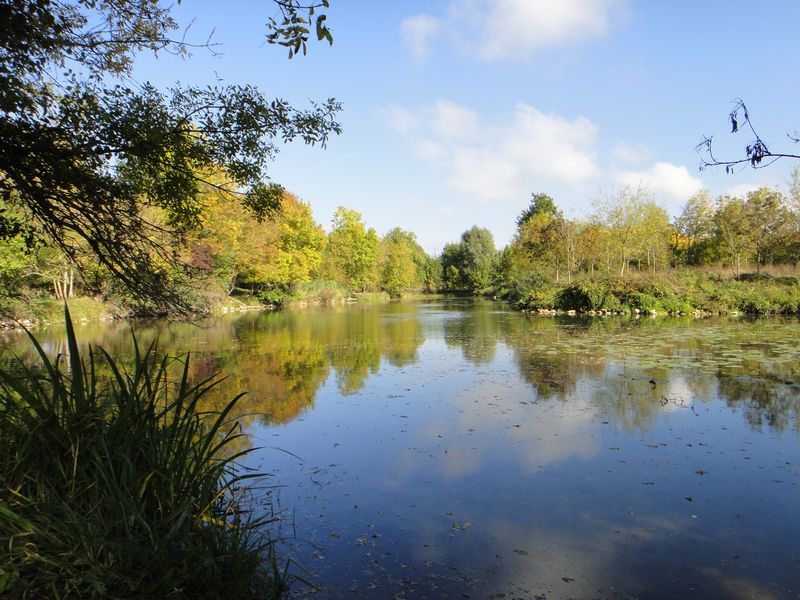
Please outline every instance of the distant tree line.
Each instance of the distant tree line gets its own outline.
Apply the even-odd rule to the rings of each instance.
[[[549,195],[535,193],[517,219],[515,236],[507,247],[497,250],[491,231],[476,225],[463,233],[459,241],[446,244],[440,256],[426,254],[413,233],[395,227],[381,236],[354,210],[339,206],[327,234],[314,219],[309,205],[279,187],[275,212],[259,221],[246,206],[230,202],[230,179],[220,172],[206,174],[199,190],[197,224],[176,240],[171,231],[153,243],[169,248],[176,260],[160,262],[157,252],[150,257],[174,281],[182,281],[183,301],[200,312],[232,295],[250,294],[267,303],[281,303],[296,297],[299,288],[310,283],[336,286],[345,293],[380,292],[396,297],[411,292],[441,292],[489,293],[535,277],[563,286],[578,278],[625,278],[637,273],[653,274],[680,267],[723,267],[735,275],[773,265],[789,265],[796,269],[800,260],[800,168],[794,173],[788,195],[771,188],[756,189],[741,197],[723,196],[714,199],[704,190],[689,198],[673,221],[647,190],[624,187],[595,201],[592,214],[585,220],[568,219]],[[70,253],[41,239],[30,241],[21,230],[0,236],[0,309],[28,303],[31,297],[68,298],[77,295],[94,295],[134,306],[141,306],[106,266],[97,263],[93,250],[84,240],[72,239]],[[150,206],[146,218],[155,225],[169,220],[169,212]],[[15,218],[13,206],[5,206],[6,217]],[[168,274],[180,264],[184,272]],[[157,226],[149,235],[159,235]]]
[[[588,219],[574,220],[566,217],[551,197],[545,194],[533,194],[529,205],[517,218],[517,228],[511,243],[500,251],[495,251],[490,231],[474,227],[463,234],[460,242],[446,245],[441,257],[443,289],[477,291],[507,285],[535,274],[557,284],[570,284],[575,277],[626,277],[633,273],[655,273],[680,267],[723,267],[738,277],[745,269],[759,272],[767,265],[789,265],[796,269],[800,260],[800,173],[800,168],[794,172],[788,195],[767,187],[752,191],[741,197],[724,195],[713,199],[705,189],[689,198],[676,218],[671,221],[668,212],[656,203],[652,194],[644,188],[622,187],[612,194],[598,198]]]

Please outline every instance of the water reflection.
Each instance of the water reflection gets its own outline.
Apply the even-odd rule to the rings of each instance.
[[[590,598],[791,598],[800,587],[800,521],[795,512],[800,481],[799,406],[800,400],[800,322],[788,321],[539,318],[513,313],[494,303],[461,300],[236,316],[200,324],[135,324],[142,343],[158,338],[164,353],[191,353],[192,376],[200,380],[220,371],[228,377],[207,402],[220,404],[242,390],[250,390],[239,409],[255,446],[281,448],[293,454],[265,450],[253,456],[253,466],[273,472],[282,487],[281,502],[291,516],[289,552],[322,587],[321,598],[503,597]],[[126,325],[82,327],[86,337],[118,354],[128,351]],[[49,349],[64,350],[58,330],[42,332]],[[11,333],[0,360],[25,346]],[[296,595],[314,594],[300,586]]]

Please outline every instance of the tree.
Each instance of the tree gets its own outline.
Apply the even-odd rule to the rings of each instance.
[[[456,243],[449,243],[445,245],[440,258],[442,275],[442,287],[446,290],[463,290],[466,286],[462,271],[463,265],[462,250],[460,244]]]
[[[161,308],[186,308],[175,288],[187,269],[176,251],[186,233],[198,225],[202,209],[197,196],[208,175],[221,168],[231,183],[219,189],[249,209],[256,219],[268,219],[280,206],[282,190],[268,181],[267,168],[278,149],[275,139],[325,145],[330,135],[341,132],[335,115],[341,106],[333,98],[299,111],[281,99],[270,100],[252,86],[177,87],[165,93],[148,84],[138,85],[131,82],[133,60],[139,51],[166,52],[187,55],[195,46],[173,36],[179,26],[171,15],[171,7],[149,0],[0,0],[0,191],[2,205],[22,210],[20,221],[0,213],[0,232],[24,229],[27,236],[47,238],[71,261],[85,243],[98,261],[133,297]],[[284,15],[282,21],[273,21],[270,41],[289,47],[293,53],[305,48],[314,8],[327,8],[327,0],[305,6],[294,0],[274,0]],[[317,38],[331,40],[323,15],[316,15]],[[215,49],[208,42],[197,46]]]
[[[655,219],[662,221],[666,216],[666,228],[668,236],[668,218],[665,211],[655,204],[650,193],[641,187],[636,189],[624,186],[612,196],[595,202],[594,222],[601,225],[607,230],[608,254],[608,264],[610,268],[612,254],[619,265],[619,275],[623,278],[632,260],[641,260],[641,254],[646,252],[649,258],[658,249],[650,244],[648,238],[659,226],[650,222]],[[655,242],[667,244],[668,240],[659,239]]]
[[[601,262],[607,247],[607,232],[599,223],[586,222],[582,222],[577,225],[576,248],[576,262],[593,277],[598,266]]]
[[[789,227],[789,238],[787,244],[787,248],[790,259],[794,264],[796,269],[800,260],[800,167],[795,167],[792,172],[791,176],[788,200],[788,206],[790,218]]]
[[[414,234],[398,228],[392,228],[381,241],[380,254],[380,287],[391,296],[398,297],[404,292],[418,285],[417,264],[415,260],[416,242]]]
[[[714,219],[716,236],[722,253],[726,256],[734,268],[737,276],[741,273],[741,262],[752,249],[751,225],[744,201],[740,198],[724,196],[718,198],[718,204]]]
[[[272,219],[260,222],[253,222],[249,212],[240,204],[231,204],[219,184],[202,190],[201,199],[204,206],[199,227],[186,235],[190,256],[188,262],[201,274],[209,276],[201,279],[202,286],[208,288],[208,284],[218,284],[228,295],[238,287],[254,292],[275,288],[289,289],[295,284],[308,281],[318,268],[326,238],[323,230],[314,220],[309,206],[288,192],[283,192],[280,209]]]
[[[565,218],[562,212],[558,210],[552,198],[543,194],[537,194],[532,197],[531,206],[516,219],[518,227],[512,246],[512,255],[522,268],[534,269],[540,266],[550,269],[554,273],[555,282],[559,283],[562,272],[566,273],[569,282],[577,267],[577,229],[575,223]]]
[[[488,287],[490,283],[492,274],[497,258],[497,254],[492,233],[488,229],[475,226],[463,233],[460,244],[461,272],[464,284],[473,291],[478,291]]]
[[[680,214],[675,220],[675,226],[681,242],[679,246],[685,246],[680,248],[685,254],[686,262],[691,265],[700,265],[705,263],[712,248],[714,229],[714,214],[715,208],[707,190],[702,190],[690,198],[684,206]]]
[[[748,193],[744,205],[744,209],[749,226],[750,244],[755,254],[756,268],[760,273],[760,267],[770,261],[776,253],[780,252],[790,236],[790,213],[786,205],[783,195],[778,191],[768,188],[762,188]]]
[[[558,212],[554,200],[546,194],[540,193],[532,195],[529,207],[522,212],[517,219],[517,226],[520,227],[532,218],[538,215],[542,215],[555,217]]]
[[[373,228],[367,229],[359,212],[340,206],[335,213],[332,222],[332,229],[328,239],[326,258],[329,271],[335,280],[343,282],[356,291],[362,291],[377,286],[378,274],[377,275],[379,242],[376,232]]]

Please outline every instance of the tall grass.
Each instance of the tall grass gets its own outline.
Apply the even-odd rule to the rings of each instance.
[[[246,452],[232,451],[241,432],[230,416],[239,396],[217,414],[202,413],[198,403],[219,380],[189,383],[187,361],[159,357],[155,343],[144,349],[133,340],[134,358],[128,368],[99,348],[82,357],[68,313],[65,308],[68,353],[51,359],[33,336],[29,336],[38,355],[36,367],[20,362],[0,374],[0,597],[131,598],[239,598],[280,596],[284,583],[261,523],[254,522],[244,509],[239,486],[255,474],[241,472],[236,463]]]

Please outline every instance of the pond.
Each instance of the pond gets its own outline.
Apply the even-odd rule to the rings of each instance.
[[[248,465],[273,474],[262,493],[279,513],[283,555],[297,563],[293,570],[318,588],[298,583],[291,590],[294,597],[359,598],[800,598],[800,322],[792,320],[536,317],[517,313],[498,303],[463,299],[228,316],[196,325],[169,323],[135,326],[142,342],[157,337],[164,352],[190,352],[193,378],[228,375],[209,403],[223,402],[242,390],[249,390],[240,407],[250,444],[260,448],[248,458]],[[78,326],[78,335],[119,355],[130,349],[127,324]],[[40,332],[48,351],[63,348],[58,328]],[[4,333],[3,346],[20,352],[26,342],[19,333]]]

